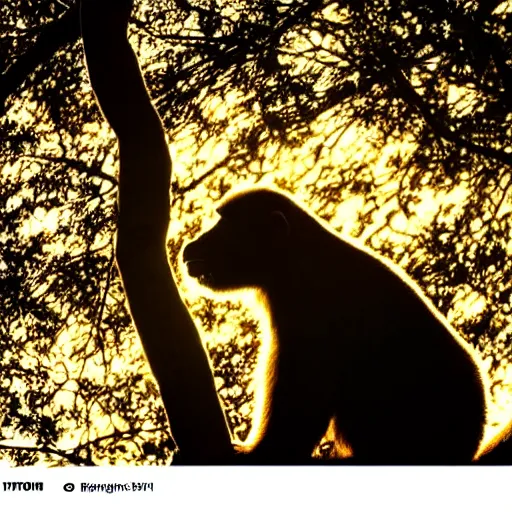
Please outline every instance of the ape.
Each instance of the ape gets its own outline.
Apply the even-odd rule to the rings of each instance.
[[[284,195],[267,189],[257,189],[241,193],[224,202],[218,210],[221,218],[217,225],[186,247],[183,256],[191,275],[215,291],[255,287],[267,305],[274,332],[274,355],[269,365],[268,398],[261,423],[260,441],[252,451],[251,462],[306,463],[333,417],[339,435],[351,445],[357,463],[384,464],[453,464],[470,463],[478,450],[486,418],[485,390],[475,361],[458,337],[415,285],[398,269],[363,247],[334,233]]]

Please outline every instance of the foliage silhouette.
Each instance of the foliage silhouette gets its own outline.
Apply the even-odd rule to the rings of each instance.
[[[269,0],[246,1],[157,0],[139,3],[132,24],[134,44],[143,51],[143,67],[149,90],[175,144],[180,171],[175,173],[173,214],[178,233],[168,247],[174,264],[182,245],[202,229],[202,215],[235,184],[272,183],[303,196],[318,214],[401,265],[467,339],[488,357],[497,393],[502,385],[502,371],[512,358],[509,327],[512,269],[510,263],[510,133],[512,85],[511,55],[512,12],[500,1],[474,2],[365,1]],[[115,141],[102,122],[85,77],[78,27],[78,4],[72,0],[11,1],[0,4],[0,206],[0,294],[3,314],[0,324],[0,394],[3,419],[1,436],[15,447],[5,451],[15,464],[95,464],[116,462],[165,463],[173,447],[159,399],[127,314],[112,249],[116,217]],[[250,370],[254,365],[260,335],[247,308],[203,298],[191,305],[205,333],[236,434],[243,440],[250,427]],[[239,322],[236,332],[226,328],[228,318]]]

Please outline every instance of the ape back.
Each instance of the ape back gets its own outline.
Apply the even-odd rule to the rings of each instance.
[[[226,290],[253,287],[261,291],[267,305],[275,336],[276,356],[271,362],[267,387],[270,399],[263,416],[260,441],[254,450],[262,462],[305,463],[333,417],[340,438],[350,445],[356,461],[363,463],[458,464],[471,462],[480,444],[485,423],[485,392],[477,364],[463,343],[416,286],[397,268],[353,241],[337,235],[283,194],[265,189],[255,189],[237,195],[223,203],[218,210],[221,217],[217,225],[185,248],[184,257],[191,275],[213,290]]]

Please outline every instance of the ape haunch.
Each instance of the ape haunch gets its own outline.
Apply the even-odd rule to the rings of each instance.
[[[334,234],[284,195],[268,190],[252,190],[235,196],[218,208],[221,218],[217,225],[185,248],[184,255],[190,274],[215,291],[252,287],[259,289],[265,298],[275,334],[276,352],[271,364],[268,405],[264,414],[262,436],[252,453],[255,461],[289,464],[307,462],[332,418],[341,437],[350,444],[356,461],[363,463],[470,463],[479,447],[485,423],[485,393],[477,365],[456,335],[414,284],[398,270],[353,242]]]

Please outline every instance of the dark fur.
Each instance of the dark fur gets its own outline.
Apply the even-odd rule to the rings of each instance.
[[[414,284],[399,271],[355,243],[334,234],[284,195],[268,190],[252,190],[233,197],[219,208],[221,219],[217,225],[185,248],[184,255],[191,275],[199,278],[214,291],[253,287],[260,289],[266,298],[278,348],[277,356],[272,362],[271,402],[266,412],[266,426],[262,439],[253,452],[256,462],[289,464],[307,462],[333,416],[340,436],[351,445],[356,461],[363,463],[434,464],[458,464],[471,462],[482,438],[485,421],[485,392],[476,363],[444,320],[439,316]]]

